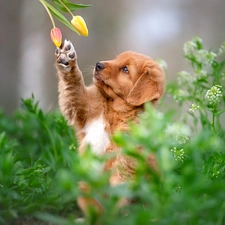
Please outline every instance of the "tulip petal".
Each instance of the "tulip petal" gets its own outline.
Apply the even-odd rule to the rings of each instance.
[[[77,15],[73,17],[71,21],[71,23],[76,30],[82,35],[84,36],[88,36],[88,30],[84,19],[80,16]]]
[[[62,34],[60,29],[55,27],[55,28],[52,29],[50,33],[50,36],[52,41],[56,47],[60,47],[62,43]]]

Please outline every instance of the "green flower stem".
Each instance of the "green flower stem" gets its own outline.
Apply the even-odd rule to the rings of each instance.
[[[58,0],[66,9],[71,15],[73,18],[74,16],[73,14],[68,7],[60,0]]]
[[[42,0],[39,0],[43,5],[47,12],[49,16],[52,23],[54,29],[56,27],[55,24],[54,20],[51,13],[48,8]]]
[[[217,104],[215,104],[213,105],[212,118],[212,124],[213,130],[216,134],[215,122],[216,118],[217,107]]]
[[[212,125],[214,132],[216,132],[215,127],[215,115],[213,110],[212,117]]]

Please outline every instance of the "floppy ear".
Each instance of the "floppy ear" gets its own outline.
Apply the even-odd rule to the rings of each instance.
[[[141,74],[141,75],[134,85],[127,98],[127,103],[135,106],[139,106],[145,103],[146,102],[150,102],[155,103],[162,95],[164,91],[165,81],[164,73],[157,63],[152,64],[154,65],[145,65]]]

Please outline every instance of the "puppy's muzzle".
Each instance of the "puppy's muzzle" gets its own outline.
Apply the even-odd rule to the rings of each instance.
[[[105,67],[103,63],[99,62],[97,62],[95,68],[96,71],[100,71],[104,69]]]

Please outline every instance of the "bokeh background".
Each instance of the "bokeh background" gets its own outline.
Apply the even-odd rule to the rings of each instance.
[[[75,3],[90,3],[94,5],[89,8],[78,10],[75,14],[81,15],[85,20],[89,29],[89,37],[81,37],[76,34],[60,23],[56,21],[58,27],[62,30],[64,38],[69,39],[73,42],[77,50],[79,66],[83,72],[86,84],[89,85],[92,80],[92,70],[96,62],[100,60],[104,60],[113,58],[118,54],[126,50],[133,50],[150,56],[155,59],[159,58],[165,60],[168,66],[167,75],[167,81],[175,79],[177,72],[184,70],[188,70],[188,66],[183,56],[183,44],[194,36],[198,36],[202,38],[205,47],[214,49],[219,47],[225,40],[225,0],[115,0],[111,1],[101,0],[70,0]],[[52,27],[51,23],[45,10],[38,0],[0,0],[0,106],[5,112],[10,113],[20,106],[20,98],[28,98],[33,93],[43,109],[47,111],[57,108],[57,80],[56,71],[54,65],[54,47],[50,39],[49,34]],[[69,14],[67,19],[71,20]]]

